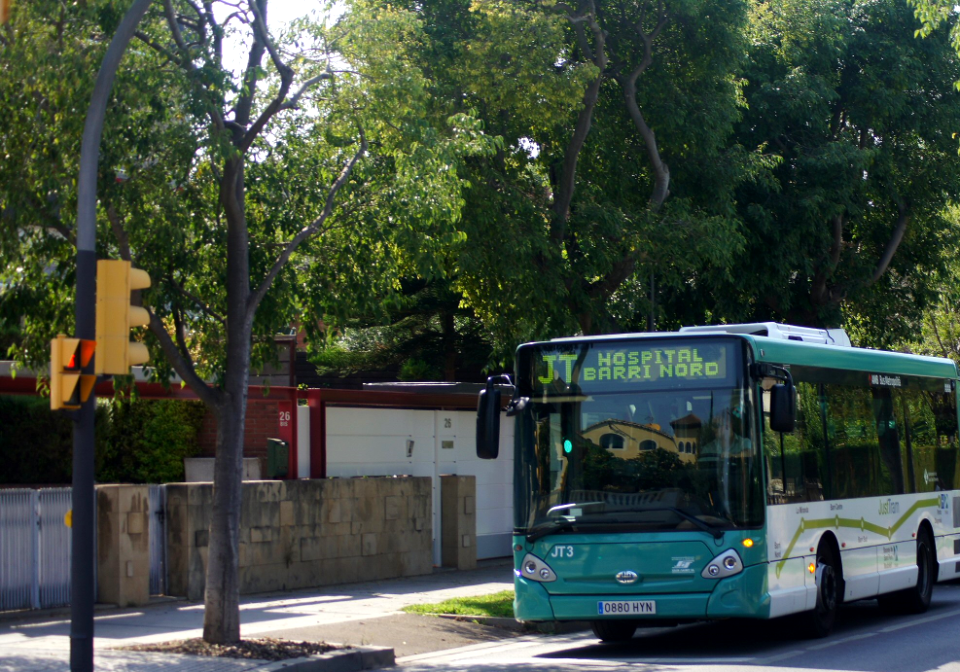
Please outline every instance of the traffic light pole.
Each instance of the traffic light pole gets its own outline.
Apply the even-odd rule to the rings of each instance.
[[[96,339],[95,313],[97,260],[96,253],[96,196],[100,145],[107,103],[120,60],[152,0],[135,0],[121,22],[107,50],[97,78],[85,121],[78,179],[76,326],[76,336],[81,339]],[[93,672],[95,558],[94,537],[95,513],[94,465],[94,427],[95,393],[91,392],[90,397],[74,415],[72,506],[73,512],[71,584],[71,636],[70,659],[72,672]],[[93,374],[93,361],[83,373]]]

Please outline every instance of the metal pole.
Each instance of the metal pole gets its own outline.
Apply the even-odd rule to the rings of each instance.
[[[78,180],[76,328],[77,338],[94,339],[96,335],[95,314],[96,286],[96,195],[100,145],[107,102],[120,61],[140,21],[149,7],[151,0],[136,0],[119,26],[106,53],[97,78],[85,121]],[[95,557],[94,426],[95,392],[76,413],[74,419],[72,505],[73,511],[71,585],[71,636],[70,659],[72,672],[91,672],[93,668]],[[93,359],[84,373],[93,374]]]

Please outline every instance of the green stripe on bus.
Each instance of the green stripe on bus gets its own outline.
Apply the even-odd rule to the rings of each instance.
[[[785,552],[783,558],[776,564],[776,575],[778,579],[785,564],[803,531],[810,529],[831,528],[849,528],[872,532],[891,540],[893,535],[910,517],[918,509],[929,507],[936,507],[940,504],[938,498],[917,500],[892,526],[886,528],[863,519],[853,519],[836,517],[827,519],[807,520],[801,519],[800,524]]]

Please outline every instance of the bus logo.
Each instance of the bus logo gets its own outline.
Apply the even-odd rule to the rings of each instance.
[[[637,573],[631,570],[625,570],[627,571],[622,571],[616,574],[615,578],[618,583],[626,585],[635,583],[639,578]]]
[[[692,557],[673,557],[674,564],[671,570],[673,574],[692,574],[694,571],[692,565],[695,559]]]
[[[878,515],[883,515],[900,514],[900,503],[891,499],[887,499],[886,501],[880,499]]]

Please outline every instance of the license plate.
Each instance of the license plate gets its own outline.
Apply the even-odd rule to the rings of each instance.
[[[652,600],[645,600],[643,601],[598,601],[598,615],[656,615],[656,602]]]

